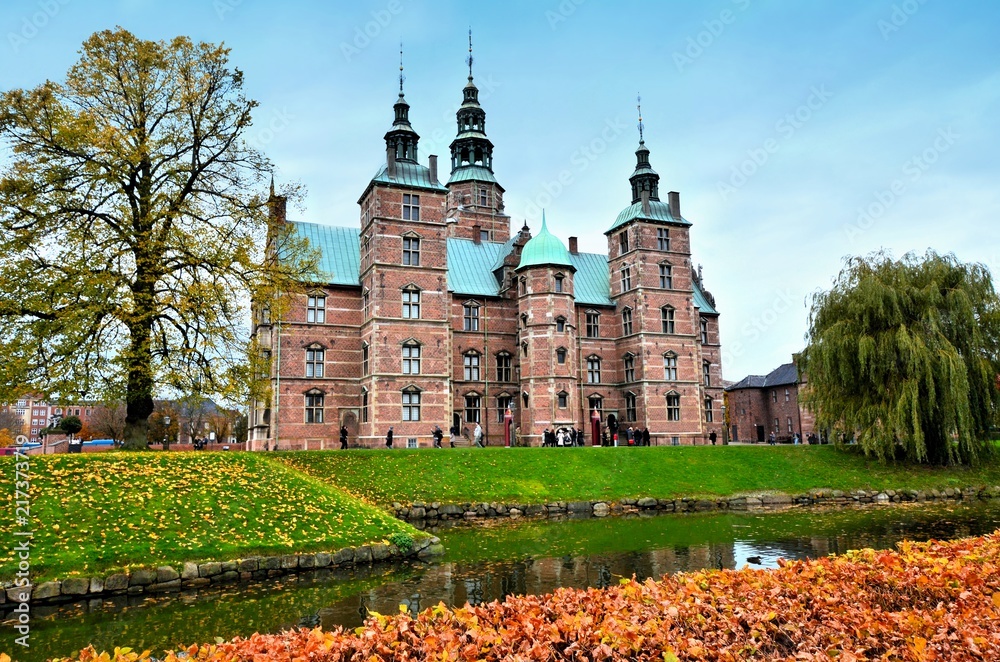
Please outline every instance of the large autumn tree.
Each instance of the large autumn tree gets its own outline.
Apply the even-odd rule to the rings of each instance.
[[[924,257],[909,254],[897,261],[883,253],[849,259],[829,291],[817,294],[812,302],[807,348],[801,360],[809,384],[805,401],[816,414],[818,424],[856,439],[865,453],[883,460],[896,458],[935,464],[974,464],[990,450],[991,428],[996,424],[998,399],[997,376],[1000,372],[1000,303],[985,265],[960,263],[954,256],[928,252]]]
[[[0,139],[8,150],[0,176],[0,357],[0,401],[18,388],[32,387],[57,399],[125,400],[126,447],[145,447],[147,419],[154,409],[154,396],[168,391],[242,398],[254,370],[247,365],[248,307],[253,297],[268,299],[291,288],[308,270],[306,255],[278,227],[268,227],[266,185],[271,166],[265,156],[245,141],[255,103],[243,94],[243,74],[229,64],[229,49],[180,37],[169,41],[144,41],[121,28],[92,35],[62,83],[48,81],[34,89],[5,91],[0,98]],[[285,242],[282,262],[263,259],[266,242]]]

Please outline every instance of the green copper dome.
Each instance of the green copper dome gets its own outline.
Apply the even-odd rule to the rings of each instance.
[[[528,241],[522,250],[521,258],[517,271],[532,266],[551,265],[560,265],[572,267],[569,252],[563,243],[548,231],[543,210],[543,217],[542,226],[539,234]]]

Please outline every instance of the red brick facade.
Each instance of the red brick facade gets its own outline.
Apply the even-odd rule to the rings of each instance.
[[[612,413],[624,426],[648,427],[655,443],[706,443],[709,432],[722,430],[721,354],[717,314],[690,260],[689,223],[679,216],[679,197],[671,193],[671,213],[652,214],[649,200],[665,210],[653,190],[643,195],[643,211],[608,230],[608,257],[576,254],[576,238],[570,238],[572,264],[598,265],[602,272],[596,280],[592,266],[579,273],[570,263],[520,266],[521,253],[531,236],[526,226],[511,239],[511,218],[504,213],[503,190],[492,178],[492,145],[485,141],[484,118],[468,85],[452,157],[453,175],[446,187],[438,183],[436,157],[425,167],[416,162],[416,135],[410,128],[403,94],[396,106],[396,123],[387,135],[387,165],[361,195],[357,281],[321,285],[295,298],[282,321],[257,324],[257,336],[272,358],[271,401],[251,403],[249,448],[339,448],[339,428],[346,425],[351,446],[380,447],[392,425],[395,447],[430,447],[435,424],[447,433],[452,424],[471,434],[478,418],[491,445],[503,444],[505,407],[509,402],[522,441],[539,446],[544,428],[582,427],[589,445],[591,406],[599,403],[605,422]],[[450,264],[449,250],[460,248],[468,255],[497,255],[498,264]],[[594,304],[577,295],[576,278],[603,283],[605,291]],[[284,222],[284,202],[276,197],[271,207],[275,222]],[[469,285],[481,272],[493,289],[485,293]],[[625,291],[620,276],[623,266],[630,271]],[[665,309],[673,311],[670,329],[664,321]],[[628,234],[627,250],[622,254],[622,233]],[[665,283],[661,264],[671,267]],[[461,277],[458,268],[476,272]]]
[[[801,391],[808,387],[804,378],[798,374],[793,362],[782,366],[766,376],[749,376],[727,388],[727,400],[730,438],[734,441],[751,442],[766,442],[773,432],[777,441],[789,441],[797,432],[803,442],[816,431],[814,416],[800,401]]]

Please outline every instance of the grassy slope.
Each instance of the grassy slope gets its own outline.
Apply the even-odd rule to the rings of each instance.
[[[1000,462],[972,470],[903,466],[881,466],[856,454],[826,446],[761,446],[746,446],[621,448],[512,448],[376,451],[317,451],[278,453],[278,460],[380,505],[418,501],[456,503],[471,501],[529,503],[652,496],[661,498],[700,495],[728,495],[766,491],[796,493],[814,488],[853,489],[925,489],[972,485],[1000,485]]]
[[[329,550],[385,538],[395,532],[417,533],[410,526],[328,484],[251,453],[105,453],[31,458],[31,529],[35,532],[31,555],[32,575],[35,581],[132,565],[182,562],[188,560],[228,560],[251,555]],[[0,521],[0,536],[10,541],[17,527],[13,518],[14,484],[13,458],[2,458],[0,465],[0,491],[5,515]],[[10,578],[15,568],[13,543],[0,550],[0,578]]]

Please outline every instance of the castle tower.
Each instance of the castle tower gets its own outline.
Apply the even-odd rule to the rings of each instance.
[[[493,170],[493,145],[485,133],[486,115],[478,100],[479,91],[474,82],[471,31],[470,29],[468,62],[469,70],[468,82],[463,90],[463,102],[456,114],[457,122],[457,136],[450,145],[451,157],[451,176],[447,185],[449,191],[448,206],[449,236],[484,241],[506,242],[510,235],[510,219],[504,212],[503,195],[505,190],[497,183]]]
[[[699,312],[703,298],[693,277],[689,236],[690,223],[681,216],[679,194],[671,191],[668,204],[661,201],[659,195],[659,176],[650,164],[649,151],[644,142],[641,113],[639,119],[640,142],[636,152],[636,166],[630,178],[632,200],[605,233],[608,238],[611,299],[615,302],[619,331],[615,358],[619,387],[619,420],[622,425],[647,426],[677,443],[700,443],[708,434],[704,422],[705,377],[701,346],[704,317]],[[720,386],[717,357],[708,383]]]
[[[518,281],[518,351],[520,370],[520,424],[523,436],[531,443],[539,446],[543,429],[578,426],[579,398],[574,296],[574,268],[568,251],[561,241],[549,232],[543,212],[542,226],[538,234],[524,245],[516,272]]]
[[[409,106],[404,97],[401,65],[399,98],[394,106],[394,121],[386,136],[386,160],[360,198],[361,214],[360,248],[361,324],[358,353],[360,369],[359,394],[360,410],[359,441],[368,446],[380,444],[390,425],[394,426],[395,447],[405,446],[408,439],[419,438],[426,445],[432,424],[447,421],[450,411],[448,381],[450,373],[445,215],[447,191],[436,178],[436,156],[430,156],[430,167],[418,163],[418,135],[408,121]]]

